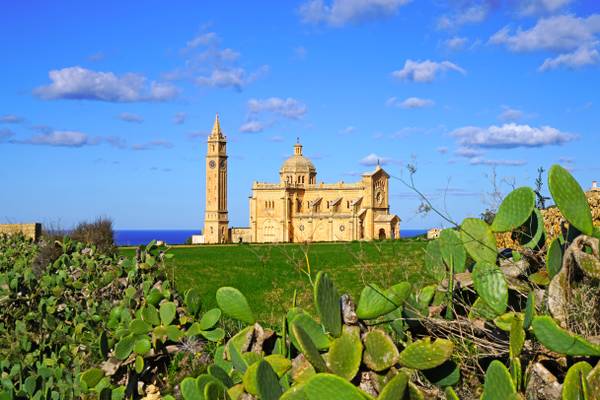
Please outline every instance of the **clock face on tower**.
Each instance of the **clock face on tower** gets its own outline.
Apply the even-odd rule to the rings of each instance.
[[[212,170],[213,169],[216,167],[216,162],[214,160],[210,160],[209,162],[209,166]]]
[[[226,162],[223,158],[220,162],[220,167],[221,169],[225,169],[226,165]]]

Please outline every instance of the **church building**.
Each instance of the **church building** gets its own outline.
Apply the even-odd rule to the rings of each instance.
[[[378,165],[374,171],[363,174],[360,181],[353,183],[325,183],[317,181],[317,171],[313,163],[303,155],[303,146],[298,142],[294,145],[293,153],[282,165],[279,171],[279,183],[254,182],[249,202],[250,210],[249,228],[228,228],[227,200],[227,168],[226,139],[221,131],[218,115],[208,140],[208,150],[206,158],[206,184],[205,243],[244,242],[274,242],[343,241],[399,238],[400,218],[389,213],[389,175]]]

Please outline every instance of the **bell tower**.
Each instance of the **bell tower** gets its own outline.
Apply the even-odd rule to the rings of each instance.
[[[225,243],[229,242],[229,235],[227,203],[227,167],[226,138],[222,133],[218,114],[217,113],[211,133],[208,138],[207,144],[206,167],[206,200],[205,209],[204,232],[205,243]]]

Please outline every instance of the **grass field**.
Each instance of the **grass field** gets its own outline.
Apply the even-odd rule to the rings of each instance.
[[[421,285],[424,278],[421,272],[426,241],[419,239],[403,239],[395,241],[338,243],[317,243],[306,245],[287,244],[269,245],[178,246],[170,250],[175,256],[169,263],[174,267],[176,285],[181,294],[191,287],[198,287],[204,294],[203,302],[205,309],[216,306],[215,293],[220,286],[233,286],[242,291],[260,320],[274,322],[279,320],[284,310],[291,306],[295,289],[298,293],[297,303],[310,309],[312,305],[310,285],[307,273],[306,253],[313,278],[318,271],[328,271],[333,278],[340,292],[348,292],[356,300],[365,283],[375,283],[386,286],[405,280]],[[122,247],[121,254],[133,257],[135,249]]]

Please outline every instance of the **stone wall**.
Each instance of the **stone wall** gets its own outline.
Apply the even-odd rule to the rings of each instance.
[[[10,235],[14,234],[21,233],[26,237],[36,241],[40,238],[41,234],[42,227],[41,223],[29,223],[27,224],[0,224],[0,234],[5,234]]]
[[[560,234],[561,230],[561,225],[566,222],[562,215],[557,207],[551,207],[541,211],[544,218],[544,222],[546,235],[546,243],[548,246],[550,242]],[[600,190],[592,190],[585,193],[590,207],[594,226],[600,227]],[[520,246],[511,239],[511,233],[497,234],[497,244],[499,248],[517,248]]]
[[[232,227],[230,230],[231,243],[249,243],[253,242],[252,236],[252,232],[250,228],[246,228]]]

